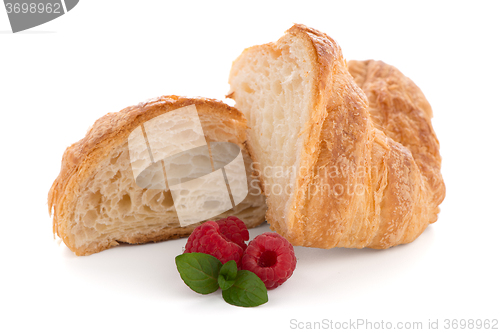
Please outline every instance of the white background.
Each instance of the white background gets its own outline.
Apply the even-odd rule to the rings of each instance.
[[[245,3],[205,1],[194,3],[179,1],[83,1],[65,16],[25,32],[12,35],[4,8],[0,6],[1,211],[0,332],[36,332],[173,331],[282,332],[292,330],[291,319],[302,322],[327,320],[340,321],[364,319],[376,322],[422,321],[426,329],[429,319],[438,320],[442,329],[445,319],[500,319],[499,282],[500,195],[498,134],[500,73],[499,8],[496,2],[360,2],[348,3],[306,1],[298,2],[249,1]],[[97,118],[149,98],[170,94],[224,98],[231,63],[245,47],[277,40],[296,21],[329,33],[341,46],[347,59],[380,59],[399,68],[422,89],[434,109],[433,125],[440,141],[447,194],[438,221],[411,244],[381,251],[373,250],[296,248],[297,268],[291,279],[277,289],[269,292],[269,303],[252,309],[234,307],[223,302],[220,292],[207,296],[196,295],[183,284],[175,268],[174,257],[181,252],[186,239],[138,246],[122,246],[87,257],[78,257],[52,236],[52,224],[47,212],[47,192],[59,172],[63,149],[81,138]],[[269,229],[266,225],[251,231],[251,238]]]

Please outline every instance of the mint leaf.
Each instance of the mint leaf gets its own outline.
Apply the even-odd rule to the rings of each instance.
[[[232,260],[225,263],[220,270],[218,278],[218,283],[222,290],[225,290],[231,287],[234,283],[237,276],[237,270],[238,272],[236,261]]]
[[[243,307],[254,307],[265,303],[268,301],[267,290],[261,279],[255,274],[247,270],[241,270],[237,272],[236,280],[233,285],[228,289],[222,291],[222,295],[225,301],[230,304]]]
[[[220,261],[213,256],[203,253],[184,253],[175,258],[176,265],[182,279],[188,287],[189,286],[193,291],[202,294],[209,294],[219,289],[218,278],[219,272],[222,265]]]

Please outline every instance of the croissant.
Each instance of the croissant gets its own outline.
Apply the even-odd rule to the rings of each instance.
[[[439,210],[438,206],[444,199],[445,189],[440,170],[439,144],[431,124],[432,110],[419,88],[394,67],[375,61],[352,61],[347,65],[338,44],[326,34],[302,25],[294,25],[276,42],[248,48],[233,62],[229,79],[231,89],[228,96],[235,100],[237,108],[244,113],[248,121],[248,144],[268,207],[266,217],[272,229],[285,237],[294,245],[324,248],[342,247],[383,249],[414,241],[429,224],[436,221]]]
[[[241,112],[217,100],[201,98],[187,98],[175,96],[164,96],[114,113],[109,113],[96,121],[83,139],[67,148],[63,156],[60,174],[54,182],[48,196],[49,213],[53,212],[53,230],[73,252],[79,255],[89,255],[123,243],[135,244],[173,239],[189,235],[201,222],[182,225],[179,219],[179,206],[175,205],[171,189],[162,187],[166,183],[160,174],[146,169],[139,176],[144,174],[147,179],[162,179],[154,186],[142,186],[135,174],[134,164],[149,161],[147,151],[143,159],[132,159],[130,135],[137,129],[150,130],[147,124],[155,119],[190,106],[195,107],[208,145],[214,149],[214,142],[230,142],[238,146],[241,150],[247,177],[244,181],[252,182],[250,165],[251,161],[246,149],[245,140],[246,121]],[[220,218],[236,214],[250,228],[263,223],[266,208],[263,196],[253,190],[249,190],[247,196],[229,210],[211,218]],[[185,138],[190,139],[191,131],[180,132],[182,112],[179,118],[172,118],[179,134],[187,133]],[[210,205],[220,205],[220,198],[216,197]],[[196,201],[200,197],[193,194],[189,198]],[[149,136],[149,144],[153,145],[154,136]],[[151,123],[151,131],[155,129],[155,123]]]

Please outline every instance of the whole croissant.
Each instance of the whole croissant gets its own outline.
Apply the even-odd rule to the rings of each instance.
[[[229,80],[231,87],[230,97],[236,101],[236,106],[248,119],[248,145],[267,200],[268,210],[266,216],[272,228],[296,245],[324,248],[341,247],[361,248],[368,247],[381,249],[413,241],[424,231],[428,224],[437,221],[438,206],[444,198],[445,189],[440,169],[439,143],[431,125],[432,110],[419,88],[394,67],[375,61],[352,61],[347,65],[340,48],[334,40],[325,34],[302,25],[294,25],[278,42],[247,48],[233,64]]]

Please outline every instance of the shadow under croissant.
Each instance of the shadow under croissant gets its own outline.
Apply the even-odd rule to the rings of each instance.
[[[351,297],[353,293],[359,293],[374,288],[380,288],[407,274],[417,262],[423,258],[434,241],[434,230],[430,225],[420,237],[410,244],[400,245],[386,250],[334,248],[329,250],[303,247],[294,247],[297,260],[297,267],[292,276],[285,284],[272,291],[272,302],[269,306],[285,306],[294,299],[301,299],[301,304],[306,304],[326,295],[333,295],[332,302],[340,302]],[[175,265],[174,257],[182,253],[186,242],[186,237],[176,240],[138,245],[123,244],[105,251],[84,257],[77,257],[63,244],[59,247],[64,254],[60,257],[75,283],[89,284],[101,290],[105,290],[112,295],[118,293],[124,296],[137,296],[166,301],[173,299],[190,298],[203,295],[194,295],[188,287],[184,288]],[[249,230],[251,240],[259,234],[270,231],[269,226],[265,223],[260,226]]]
[[[174,260],[175,256],[181,254],[185,245],[186,238],[162,242],[137,245],[122,244],[111,249],[88,256],[76,256],[62,243],[60,247],[63,253],[60,257],[66,270],[76,285],[80,284],[89,285],[105,292],[111,297],[118,294],[125,297],[143,297],[147,299],[168,300],[183,290],[182,281],[179,277]],[[185,293],[190,294],[193,293],[186,287]]]
[[[411,243],[397,246],[388,249],[380,250],[365,248],[361,249],[339,248],[334,248],[326,250],[313,248],[295,247],[295,252],[298,260],[295,275],[291,280],[300,281],[301,288],[297,293],[303,293],[303,299],[307,301],[308,295],[314,300],[316,294],[320,296],[324,294],[333,295],[338,302],[348,299],[354,294],[361,294],[371,289],[376,289],[388,287],[396,281],[407,277],[416,266],[418,262],[423,260],[435,241],[435,231],[431,224],[416,240]]]

